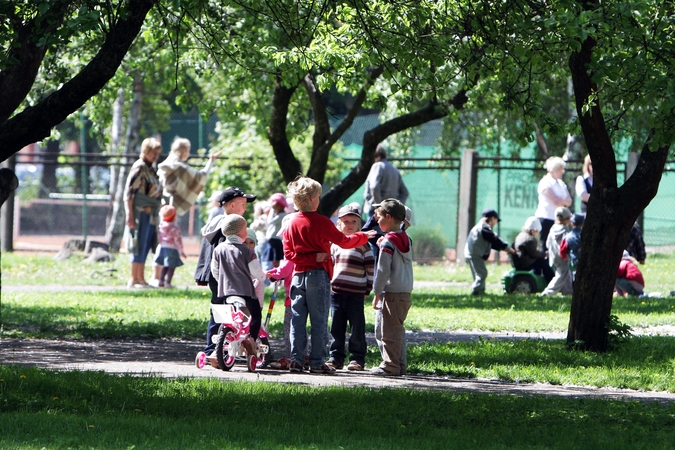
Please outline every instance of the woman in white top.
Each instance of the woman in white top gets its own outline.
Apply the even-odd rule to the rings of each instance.
[[[587,205],[593,185],[593,168],[589,154],[584,159],[582,170],[583,175],[578,176],[576,181],[575,188],[576,194],[581,201],[581,210],[584,215],[587,211]]]
[[[539,219],[542,226],[540,237],[544,252],[547,252],[546,241],[550,229],[554,222],[556,208],[563,206],[568,208],[572,203],[572,199],[565,184],[562,180],[566,164],[562,158],[558,157],[551,157],[546,160],[545,167],[548,173],[540,181],[538,187],[538,206],[534,215]]]

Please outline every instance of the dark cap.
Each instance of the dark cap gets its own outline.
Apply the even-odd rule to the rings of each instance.
[[[401,221],[405,220],[406,214],[405,206],[398,200],[394,198],[390,198],[385,200],[378,204],[372,204],[373,208],[380,208],[386,213],[390,215],[396,219]]]
[[[252,202],[258,197],[251,194],[247,194],[239,188],[235,187],[228,187],[217,197],[217,201],[222,205],[236,198],[241,197],[245,198],[248,202]]]
[[[495,217],[498,221],[502,221],[501,220],[497,212],[493,209],[484,209],[482,213],[482,217],[489,218]]]
[[[574,214],[573,219],[572,217],[572,222],[574,226],[583,226],[585,221],[585,216],[582,214]]]

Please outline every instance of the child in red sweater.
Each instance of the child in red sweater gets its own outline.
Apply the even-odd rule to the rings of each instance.
[[[316,212],[322,191],[321,185],[313,179],[305,177],[299,177],[288,185],[288,194],[299,211],[289,224],[284,234],[284,257],[295,264],[291,290],[292,308],[291,333],[291,351],[292,355],[291,372],[302,372],[307,338],[306,326],[308,315],[312,324],[311,335],[312,347],[309,357],[310,373],[334,374],[335,369],[325,365],[328,315],[330,296],[330,281],[333,275],[333,263],[330,257],[330,246],[331,242],[343,248],[353,248],[365,244],[369,237],[374,237],[374,232],[357,232],[347,237],[338,230],[328,217],[323,216]]]
[[[643,275],[637,266],[638,262],[634,258],[630,256],[628,252],[624,250],[622,259],[619,266],[617,274],[617,279],[615,289],[619,296],[625,296],[629,295],[634,296],[639,296],[643,294],[645,285]]]

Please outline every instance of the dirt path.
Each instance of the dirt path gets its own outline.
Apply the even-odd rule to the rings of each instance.
[[[0,364],[10,364],[62,370],[87,370],[129,374],[141,376],[160,376],[169,378],[190,377],[209,377],[227,380],[261,381],[318,386],[343,386],[347,387],[364,386],[376,388],[435,389],[456,392],[475,392],[508,395],[544,395],[574,398],[599,398],[611,400],[628,400],[670,402],[675,401],[675,394],[666,392],[649,392],[620,389],[532,383],[515,383],[496,380],[408,375],[403,377],[380,377],[371,375],[366,372],[359,373],[340,371],[334,376],[294,374],[285,371],[261,370],[256,373],[248,373],[244,364],[237,364],[229,373],[211,368],[197,369],[193,363],[194,357],[201,347],[201,342],[157,340],[135,340],[66,341],[1,339],[0,344]],[[469,340],[475,338],[473,333],[453,333],[455,340]],[[436,337],[445,339],[450,336],[435,333]],[[500,338],[514,338],[514,335],[505,335]],[[432,338],[431,334],[422,338]]]

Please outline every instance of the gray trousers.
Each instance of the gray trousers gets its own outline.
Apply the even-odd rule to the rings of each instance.
[[[486,287],[486,280],[488,273],[485,260],[480,257],[470,257],[465,255],[465,259],[467,263],[470,267],[474,280],[472,284],[472,294],[477,295],[484,294]]]
[[[384,353],[384,345],[382,341],[383,332],[382,327],[383,318],[381,309],[375,310],[375,318],[374,331],[375,339],[382,356]],[[404,334],[402,345],[401,347],[400,366],[401,375],[405,375],[407,372],[407,345]],[[382,302],[380,302],[380,309],[382,306]]]
[[[558,256],[556,256],[554,260],[553,267],[555,271],[554,277],[541,294],[543,296],[547,296],[554,295],[559,292],[565,295],[571,295],[573,291],[573,283],[572,274],[569,263]]]

